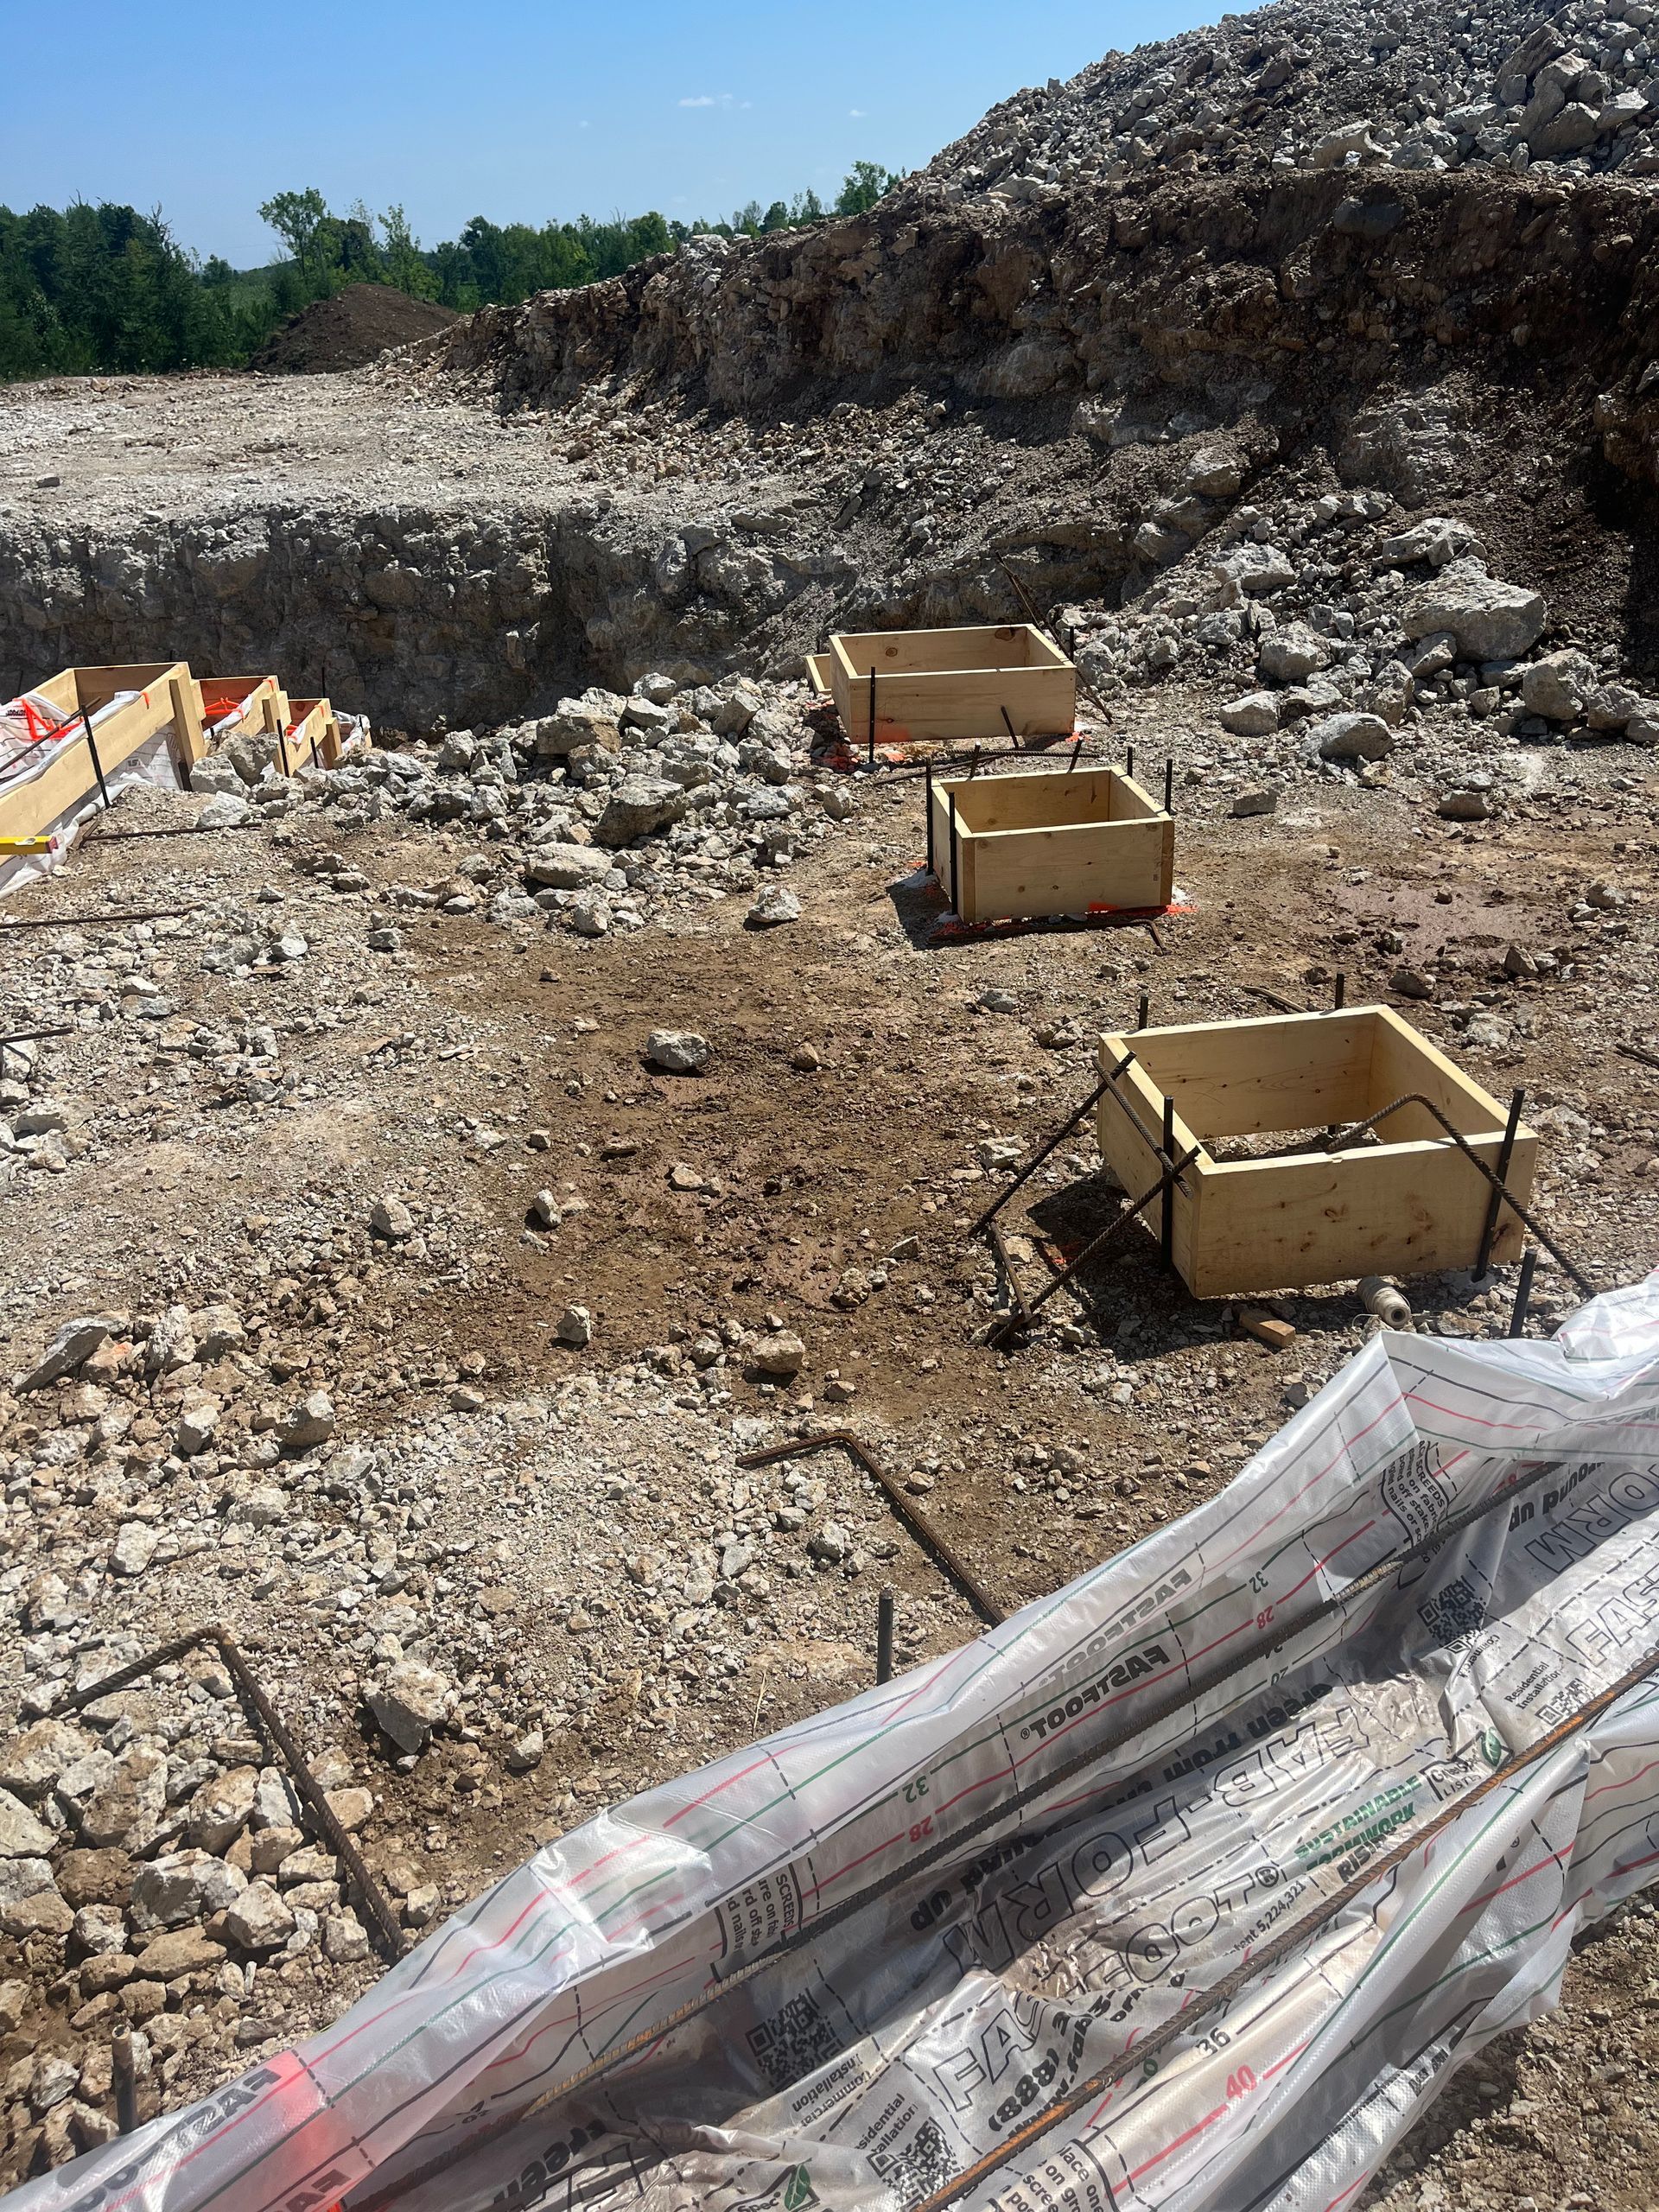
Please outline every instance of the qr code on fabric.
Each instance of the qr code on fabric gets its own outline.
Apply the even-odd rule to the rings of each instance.
[[[1465,1577],[1459,1576],[1437,1592],[1432,1601],[1419,1607],[1420,1617],[1444,1646],[1453,1647],[1478,1632],[1485,1619],[1485,1602]]]
[[[900,2202],[910,2202],[926,2197],[953,2178],[957,2167],[941,2127],[932,2120],[923,2120],[903,2149],[887,2154],[875,2154],[872,2162]]]
[[[838,2052],[841,2041],[810,1993],[802,1993],[788,1999],[775,2013],[749,2030],[747,2039],[762,2074],[774,2091],[789,2087]]]

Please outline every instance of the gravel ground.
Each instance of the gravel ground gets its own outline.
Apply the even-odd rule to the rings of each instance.
[[[188,906],[151,920],[18,931],[6,965],[13,1027],[75,1026],[14,1077],[5,1307],[16,1383],[67,1318],[110,1315],[110,1340],[78,1376],[5,1401],[10,1562],[0,1593],[19,1619],[0,1694],[16,1724],[190,1623],[226,1624],[325,1772],[411,1931],[590,1810],[868,1681],[876,1589],[895,1584],[904,1656],[942,1650],[973,1631],[972,1612],[840,1453],[747,1473],[741,1453],[796,1432],[851,1423],[1007,1603],[1039,1593],[1217,1487],[1376,1325],[1343,1287],[1276,1300],[1297,1335],[1274,1353],[1162,1276],[1150,1240],[1058,1302],[1059,1326],[1007,1357],[976,1344],[997,1290],[988,1257],[962,1231],[995,1181],[980,1147],[1031,1139],[1088,1086],[1091,1038],[1150,994],[1155,1020],[1260,1013],[1258,989],[1317,1003],[1340,963],[1353,1003],[1388,991],[1402,925],[1439,980],[1408,1013],[1495,1089],[1521,1081],[1546,1141],[1538,1202],[1554,1232],[1605,1281],[1650,1265],[1659,1221],[1654,1073],[1618,1046],[1654,1041],[1651,785],[1531,818],[1454,826],[1395,795],[1341,785],[1268,820],[1235,821],[1202,781],[1185,787],[1178,873],[1195,890],[1160,924],[932,944],[917,782],[837,779],[858,811],[789,871],[803,918],[765,932],[743,926],[744,896],[685,889],[639,929],[587,941],[538,911],[532,922],[391,905],[401,886],[454,886],[474,833],[305,801],[241,831],[159,835],[195,803],[135,793],[56,881],[8,901],[9,922]],[[149,2044],[146,2097],[172,2102],[338,2012],[373,1971],[362,1925],[281,1802],[256,1806],[229,1846],[218,1797],[254,1789],[260,1753],[212,1665],[189,1662],[139,1703],[99,1712],[102,1755],[164,1751],[167,1798],[100,1869],[102,1923],[20,1900],[3,1924],[10,2171],[67,2152],[107,2125],[110,2028],[137,2017]],[[1547,2133],[1567,2176],[1598,2176],[1627,2121],[1599,2050],[1608,1981],[1627,1982],[1651,1922],[1638,1910],[1573,1970],[1590,1994],[1517,2058],[1488,2055],[1464,2133],[1430,2122],[1390,2202],[1508,2202],[1516,2142]],[[1048,1170],[1014,1247],[1033,1277],[1104,1205],[1091,1142]],[[1437,1277],[1408,1285],[1421,1326],[1457,1336],[1502,1331],[1514,1270],[1485,1287]],[[704,1072],[665,1077],[644,1060],[647,1033],[666,1026],[707,1037]],[[223,1896],[192,1852],[280,1895],[267,1923]],[[62,1812],[48,1859],[67,1898],[89,1894]],[[251,922],[307,950],[224,963]],[[144,1859],[183,1851],[161,1922]],[[1539,1321],[1576,1301],[1547,1262]],[[1620,904],[1585,901],[1614,847]],[[557,1338],[570,1306],[591,1317],[585,1349]],[[369,949],[391,912],[400,948]],[[1511,944],[1540,972],[1505,972]]]
[[[868,1681],[878,1591],[894,1586],[903,1661],[972,1635],[974,1611],[842,1452],[746,1467],[750,1452],[831,1427],[855,1431],[1007,1606],[1046,1592],[1217,1490],[1377,1325],[1346,1283],[1273,1299],[1281,1349],[1165,1275],[1149,1236],[1076,1281],[1022,1350],[985,1344],[1004,1286],[968,1227],[1019,1155],[1089,1090],[1103,1030],[1330,1003],[1391,1002],[1498,1097],[1525,1086],[1543,1221],[1598,1284],[1630,1281],[1659,1259],[1659,707],[1650,564],[1649,7],[1574,0],[1536,37],[1519,11],[1267,10],[1010,102],[869,218],[736,247],[713,243],[607,286],[505,309],[354,376],[66,380],[0,391],[0,684],[31,683],[60,662],[188,654],[199,674],[257,664],[376,716],[382,750],[332,779],[275,778],[253,754],[199,772],[197,795],[130,792],[54,880],[5,899],[3,1028],[0,1090],[0,2181],[59,2163],[112,2129],[111,2035],[132,2029],[142,2109],[170,2108],[336,2016],[373,1978],[372,1929],[208,1650],[80,1712],[76,1694],[181,1630],[219,1623],[247,1654],[412,1939],[568,1826]],[[1076,639],[1090,751],[1172,768],[1179,893],[1159,922],[941,934],[915,776],[853,774],[801,675],[827,630],[1007,618],[1007,563]],[[1639,1902],[1578,1943],[1560,2012],[1490,2047],[1391,2158],[1366,2206],[1644,2207],[1654,2200],[1653,1910]],[[1008,1210],[1009,1249],[1031,1288],[1116,1201],[1085,1129]],[[1453,1338],[1503,1333],[1516,1277],[1408,1281],[1416,1327]],[[1580,1294],[1546,1260],[1531,1325],[1550,1327]]]

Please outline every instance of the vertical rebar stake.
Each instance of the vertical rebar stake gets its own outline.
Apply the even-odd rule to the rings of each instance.
[[[1490,1271],[1493,1248],[1496,1241],[1510,1169],[1524,1100],[1524,1090],[1518,1087],[1513,1092],[1507,1122],[1496,1166],[1497,1184],[1491,1191],[1474,1273],[1475,1280],[1484,1280]]]
[[[875,764],[876,722],[876,670],[873,664],[869,671],[868,688],[868,766],[873,771]]]
[[[1537,1247],[1529,1244],[1523,1250],[1507,1334],[1512,1339],[1524,1335],[1537,1260]]]
[[[950,887],[951,908],[956,913],[959,921],[965,922],[966,918],[962,911],[959,881],[960,852],[957,812],[953,791],[947,792],[950,880]]]
[[[1139,997],[1138,1016],[1136,1027],[1138,1031],[1145,1030],[1148,1025],[1149,1018],[1149,993],[1142,992]]]
[[[1135,747],[1132,742],[1125,747],[1125,775],[1132,779],[1135,773]]]
[[[892,1586],[883,1587],[879,1595],[878,1605],[876,1656],[876,1682],[879,1687],[890,1681],[893,1674],[893,1650],[895,1605],[895,1594]]]
[[[928,874],[937,877],[935,866],[933,810],[934,803],[933,781],[933,765],[931,757],[925,765],[926,851],[926,866]]]
[[[1334,1011],[1342,1010],[1345,1004],[1346,973],[1339,970],[1334,977],[1332,1007]]]
[[[1164,779],[1164,810],[1166,814],[1173,814],[1173,757],[1166,758]]]
[[[138,2124],[136,2056],[130,2031],[124,2027],[114,2034],[111,2046],[112,2077],[117,2112],[118,2130],[124,2135],[132,2133]]]
[[[1162,1256],[1166,1266],[1173,1265],[1173,1205],[1176,1186],[1172,1174],[1165,1188],[1161,1209],[1160,1239]],[[1162,1146],[1166,1171],[1173,1171],[1175,1164],[1174,1142],[1174,1109],[1173,1096],[1166,1095],[1163,1104]]]
[[[103,806],[106,811],[110,807],[111,801],[95,740],[90,710],[83,706],[82,714],[86,739]]]

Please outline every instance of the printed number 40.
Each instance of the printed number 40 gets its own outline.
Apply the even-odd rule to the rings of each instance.
[[[1247,2066],[1242,2066],[1228,2075],[1225,2094],[1230,2101],[1236,2100],[1254,2091],[1257,2085],[1256,2078],[1252,2069]]]

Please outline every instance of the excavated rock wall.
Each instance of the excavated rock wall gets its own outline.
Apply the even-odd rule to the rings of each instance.
[[[280,667],[286,681],[402,728],[514,716],[575,677],[625,683],[653,666],[696,680],[737,665],[781,672],[830,626],[1006,615],[998,555],[1015,551],[1041,596],[1129,593],[1223,515],[1264,465],[1317,446],[1342,475],[1421,508],[1453,482],[1599,471],[1649,519],[1659,452],[1659,196],[1608,180],[1564,188],[1491,170],[1435,175],[1378,169],[1160,178],[1011,210],[900,207],[753,243],[709,240],[604,284],[486,312],[427,344],[418,372],[445,385],[486,385],[506,411],[556,409],[596,387],[686,410],[707,408],[761,420],[783,411],[831,426],[838,397],[876,401],[917,386],[974,414],[1006,454],[1029,456],[1070,440],[1069,474],[1008,530],[992,501],[930,545],[924,573],[906,559],[915,500],[846,478],[832,491],[802,454],[793,515],[746,532],[741,482],[507,501],[257,501],[232,520],[155,515],[105,527],[14,521],[0,538],[0,685],[10,690],[65,663],[187,658],[207,671]],[[1231,442],[1214,486],[1166,484],[1183,440],[1218,428]]]
[[[580,674],[632,679],[652,667],[693,678],[725,668],[744,632],[836,563],[753,546],[713,528],[676,529],[649,514],[615,512],[605,498],[479,517],[397,506],[351,514],[276,507],[249,513],[232,525],[189,520],[111,534],[71,529],[0,537],[0,692],[8,695],[59,665],[188,658],[195,669],[226,674],[276,667],[292,692],[327,691],[339,705],[407,728],[510,717]]]
[[[488,372],[506,405],[552,405],[607,377],[666,385],[725,410],[754,410],[855,385],[947,385],[963,399],[1031,402],[1065,393],[1137,393],[1161,382],[1216,394],[1287,384],[1302,408],[1351,405],[1429,346],[1443,356],[1471,348],[1493,381],[1578,396],[1641,374],[1659,308],[1659,199],[1612,181],[1566,188],[1496,171],[1427,176],[1373,168],[1229,178],[1162,176],[1007,213],[887,210],[799,233],[743,243],[711,238],[604,284],[484,311],[434,344],[454,367]]]

